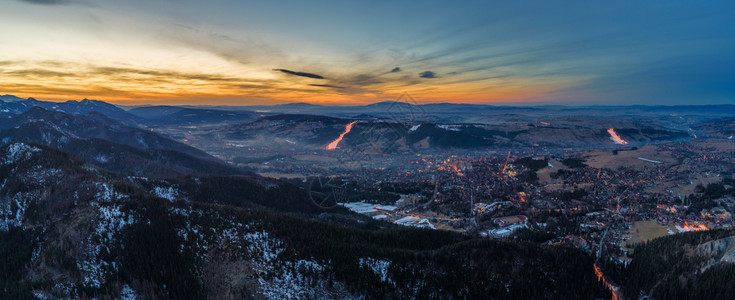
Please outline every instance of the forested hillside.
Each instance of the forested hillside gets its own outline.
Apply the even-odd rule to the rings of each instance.
[[[2,298],[19,299],[42,298],[112,298],[137,297],[142,299],[255,298],[396,298],[529,298],[542,299],[597,298],[610,296],[594,276],[591,257],[578,250],[521,242],[474,239],[458,233],[410,228],[377,221],[340,210],[325,212],[314,205],[306,192],[287,183],[256,177],[185,177],[170,179],[131,177],[105,171],[65,153],[39,145],[14,143],[0,149],[0,177],[3,183],[0,192],[0,251],[4,258],[0,263]]]

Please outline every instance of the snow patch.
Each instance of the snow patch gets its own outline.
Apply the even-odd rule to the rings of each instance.
[[[152,193],[158,197],[166,199],[170,201],[174,201],[178,198],[179,194],[178,190],[172,186],[166,188],[158,186],[157,186],[153,189]]]
[[[253,254],[257,257],[261,265],[267,264],[276,259],[280,253],[284,250],[282,242],[280,240],[273,238],[269,238],[269,234],[264,231],[260,232],[248,233],[243,236],[250,244],[247,249],[249,253]]]
[[[360,267],[365,268],[370,268],[374,273],[380,277],[382,282],[392,282],[388,275],[388,269],[391,264],[391,261],[382,259],[368,258],[360,258],[359,261]]]
[[[396,208],[396,206],[390,205],[386,205],[367,203],[363,202],[359,202],[341,203],[340,204],[349,209],[357,213],[366,214],[381,211],[394,211]]]
[[[15,143],[8,146],[5,157],[4,163],[9,164],[21,162],[30,159],[33,153],[40,152],[42,149],[28,145],[24,143]]]
[[[411,226],[421,228],[436,229],[434,225],[430,223],[428,219],[416,217],[414,216],[406,216],[406,217],[396,220],[394,223],[405,226]]]
[[[642,157],[638,157],[638,159],[643,161],[659,164],[662,162],[660,161],[648,159]]]
[[[48,181],[52,182],[59,181],[63,175],[63,171],[59,169],[53,168],[48,169],[41,166],[34,166],[32,170],[28,172],[27,178],[32,180],[35,183],[39,184],[43,184]]]
[[[84,253],[85,259],[76,262],[78,268],[83,273],[83,286],[88,287],[98,288],[105,282],[106,276],[118,268],[114,262],[111,263],[100,258],[101,252],[110,253],[110,245],[119,241],[116,237],[125,227],[135,222],[134,216],[126,213],[121,210],[121,205],[103,205],[96,202],[90,204],[98,209],[98,217],[94,232],[87,240]]]
[[[318,273],[323,271],[324,267],[313,261],[307,260],[299,260],[294,262],[287,262],[270,271],[278,275],[269,280],[262,278],[257,279],[261,288],[261,292],[267,299],[311,299],[319,296],[323,296],[324,290],[318,286],[313,286],[313,281],[303,273]]]
[[[19,193],[8,199],[8,198],[0,200],[0,231],[7,231],[11,226],[16,227],[21,227],[25,216],[25,211],[32,199],[31,195]]]
[[[450,131],[460,131],[461,126],[459,125],[437,125],[437,127],[438,127],[445,130]]]
[[[34,298],[37,299],[41,300],[45,300],[49,299],[43,292],[39,291],[34,291],[33,294]]]
[[[126,283],[121,290],[119,299],[122,300],[136,300],[138,297],[134,290],[128,285]]]
[[[97,183],[98,192],[94,197],[101,203],[108,203],[114,200],[124,199],[128,197],[123,194],[117,192],[107,183]]]

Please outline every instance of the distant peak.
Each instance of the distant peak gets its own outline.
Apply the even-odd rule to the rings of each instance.
[[[309,103],[301,102],[292,102],[294,103],[281,104],[278,106],[296,106],[303,107],[320,106],[318,105]]]
[[[385,101],[378,102],[371,104],[369,104],[369,106],[386,105],[414,105],[409,103],[399,101],[387,100]]]
[[[27,100],[14,95],[6,94],[4,95],[0,95],[0,101],[7,102],[21,102]]]

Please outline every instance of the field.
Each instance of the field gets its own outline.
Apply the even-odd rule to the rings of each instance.
[[[630,246],[636,243],[648,241],[662,236],[667,236],[670,229],[666,226],[658,224],[655,220],[649,220],[647,221],[639,221],[634,223],[631,227],[631,238],[626,242],[626,246]]]
[[[293,159],[304,161],[326,162],[336,162],[339,160],[336,158],[330,157],[317,155],[307,154],[304,155],[295,155],[294,154]]]
[[[615,170],[621,167],[627,167],[637,169],[641,169],[655,165],[655,163],[649,162],[639,159],[639,157],[657,161],[660,161],[663,165],[676,163],[676,160],[669,151],[663,150],[656,146],[644,146],[636,150],[618,151],[617,155],[613,155],[613,150],[609,149],[602,149],[587,151],[582,156],[587,160],[586,164],[594,168],[607,168]]]
[[[266,177],[278,179],[283,178],[291,179],[296,178],[305,178],[305,176],[301,174],[283,173],[269,173],[265,172],[263,173],[258,173],[258,175]]]

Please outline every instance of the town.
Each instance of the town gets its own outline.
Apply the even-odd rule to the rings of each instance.
[[[378,220],[423,228],[458,231],[481,237],[500,239],[531,239],[553,245],[569,245],[593,254],[604,248],[605,256],[624,264],[634,244],[661,236],[684,232],[734,227],[732,213],[735,208],[735,182],[731,175],[735,167],[735,143],[728,139],[695,139],[632,148],[619,142],[597,149],[587,149],[543,147],[511,150],[434,152],[385,155],[370,153],[344,153],[356,150],[330,148],[306,154],[278,153],[278,158],[248,165],[258,167],[263,175],[277,175],[316,193],[332,195],[335,203]],[[315,187],[315,178],[319,178],[325,186]]]

